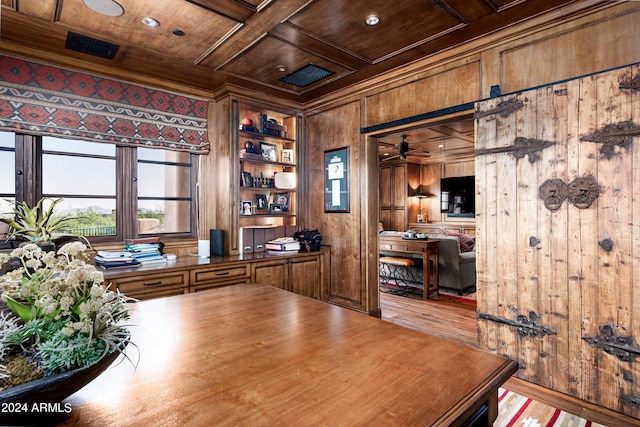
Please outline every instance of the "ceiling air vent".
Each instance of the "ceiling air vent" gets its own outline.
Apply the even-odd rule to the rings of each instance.
[[[327,70],[310,63],[307,65],[279,79],[280,81],[300,87],[304,87],[320,80],[333,74],[334,72]]]
[[[103,41],[71,32],[68,32],[65,48],[76,51],[96,56],[107,59],[113,59],[119,47],[119,45],[114,44]]]

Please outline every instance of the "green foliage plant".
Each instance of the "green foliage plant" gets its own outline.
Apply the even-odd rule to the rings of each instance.
[[[18,257],[21,267],[0,276],[1,299],[11,311],[12,318],[0,317],[0,331],[10,330],[2,336],[5,349],[14,347],[3,353],[20,352],[29,355],[31,360],[48,375],[93,365],[103,357],[117,350],[136,365],[126,353],[127,344],[131,345],[129,327],[125,322],[129,319],[132,299],[103,287],[104,275],[87,261],[86,246],[80,242],[65,243],[57,252],[45,252],[38,245],[30,243],[15,249],[8,255],[0,253],[0,262],[4,262],[10,257]],[[6,362],[0,358],[0,367]]]
[[[52,199],[42,198],[31,208],[25,201],[21,202],[9,199],[4,200],[13,205],[13,210],[0,217],[0,222],[4,222],[10,227],[7,238],[16,238],[35,243],[40,242],[54,242],[58,239],[71,236],[60,232],[75,218],[70,215],[54,215],[54,207],[61,202],[63,198]],[[74,235],[70,237],[77,237],[89,244],[84,236]],[[46,200],[51,200],[49,207],[45,210],[44,204]]]

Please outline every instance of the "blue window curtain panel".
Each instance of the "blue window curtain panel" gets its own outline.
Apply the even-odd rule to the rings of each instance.
[[[130,146],[140,146],[203,154],[208,153],[210,148],[207,133],[207,115],[208,101],[178,94],[91,75],[13,57],[0,55],[0,130],[119,144]]]

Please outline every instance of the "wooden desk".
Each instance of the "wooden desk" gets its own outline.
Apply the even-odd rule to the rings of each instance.
[[[387,253],[404,255],[407,254],[421,257],[423,262],[423,298],[427,299],[438,294],[439,280],[439,240],[433,239],[412,239],[414,240],[403,239],[401,235],[379,234],[379,253]],[[433,288],[430,287],[431,266],[429,260],[433,259]]]
[[[486,404],[489,423],[497,413],[497,389],[516,371],[517,365],[511,360],[386,322],[374,317],[265,285],[245,284],[217,288],[194,294],[187,294],[141,302],[131,322],[140,325],[133,330],[135,343],[139,346],[141,357],[136,372],[127,361],[109,369],[86,387],[64,402],[73,404],[73,410],[60,422],[69,426],[203,426],[226,425],[253,426],[300,426],[419,425],[456,426]]]

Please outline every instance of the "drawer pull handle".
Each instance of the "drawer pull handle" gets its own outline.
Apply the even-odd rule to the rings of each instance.
[[[216,273],[216,276],[221,276],[228,275],[231,273],[227,271],[225,272],[220,272]]]
[[[160,281],[155,281],[157,282],[152,282],[144,283],[144,286],[153,286],[162,284],[162,282]]]

